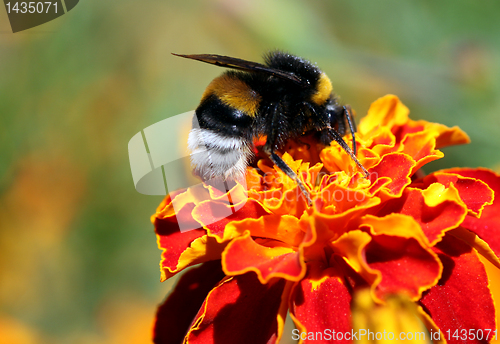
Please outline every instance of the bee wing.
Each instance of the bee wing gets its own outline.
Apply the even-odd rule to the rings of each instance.
[[[265,65],[237,58],[212,54],[200,54],[184,55],[172,53],[173,55],[190,59],[192,59],[208,63],[223,67],[235,69],[250,72],[264,72],[283,79],[291,81],[302,86],[308,86],[308,83],[294,74],[265,66]]]

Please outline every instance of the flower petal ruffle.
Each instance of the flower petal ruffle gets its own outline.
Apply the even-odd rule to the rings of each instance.
[[[418,300],[423,292],[437,283],[442,271],[442,266],[436,254],[428,247],[427,240],[420,228],[419,224],[411,217],[400,214],[391,214],[383,218],[367,215],[362,220],[363,226],[369,226],[372,238],[365,248],[366,265],[371,269],[379,272],[381,277],[372,284],[372,289],[376,298],[383,299],[386,294],[400,293],[407,294],[412,300]]]
[[[193,218],[191,214],[195,206],[193,203],[185,203],[177,213],[174,210],[169,197],[167,199],[160,205],[159,210],[156,215],[153,215],[152,220],[154,224],[157,237],[157,241],[158,247],[162,250],[160,266],[161,268],[161,282],[172,276],[180,270],[179,261],[180,257],[185,250],[189,248],[190,244],[196,239],[205,235],[205,231],[201,228],[183,232],[180,231],[179,222],[189,223],[194,229],[200,226]]]
[[[227,275],[239,275],[253,270],[257,275],[261,283],[267,283],[272,277],[280,277],[292,281],[298,281],[305,275],[306,269],[301,252],[289,246],[274,240],[270,240],[257,242],[250,236],[250,232],[246,231],[244,235],[233,240],[226,248],[222,256],[222,264],[224,271]]]
[[[227,224],[248,219],[254,219],[270,214],[260,203],[252,199],[248,199],[243,206],[210,201],[202,202],[193,209],[193,218],[206,228],[209,235],[215,237],[218,242],[228,241],[234,236],[242,235],[240,233],[225,230]]]
[[[400,197],[405,187],[411,183],[411,173],[416,164],[414,160],[410,157],[401,153],[391,153],[383,157],[380,162],[369,170],[371,179],[373,184],[370,188],[370,192],[373,194],[383,198],[383,199],[396,197]]]
[[[484,169],[453,169],[451,170],[447,170],[448,173],[455,173],[461,176],[476,179],[486,183],[489,188],[494,192],[494,200],[492,204],[486,205],[482,211],[480,218],[469,215],[467,216],[461,226],[476,234],[477,235],[488,244],[492,251],[496,254],[497,258],[500,258],[500,176],[491,171]]]
[[[457,190],[461,199],[466,205],[470,215],[478,218],[481,217],[482,210],[488,205],[493,204],[494,193],[492,189],[488,186],[489,185],[478,178],[462,176],[458,173],[453,172],[453,170],[446,170],[444,171],[435,172],[424,178],[422,184],[426,187],[434,183],[439,183],[447,187],[448,187],[452,184]],[[471,172],[475,170],[467,170]]]
[[[377,212],[377,216],[382,217],[394,213],[404,214],[411,217],[417,221],[429,241],[430,245],[433,245],[441,239],[445,232],[459,226],[467,214],[467,209],[461,200],[457,190],[451,185],[448,189],[438,183],[434,183],[425,190],[411,188],[407,188],[404,192],[401,198],[392,199],[385,203],[381,209]]]
[[[186,336],[186,343],[193,344],[215,344],[231,342],[238,343],[271,344],[279,341],[283,331],[283,327],[287,311],[288,285],[284,279],[275,279],[266,284],[262,284],[253,272],[228,278],[217,285],[207,296],[193,323]]]

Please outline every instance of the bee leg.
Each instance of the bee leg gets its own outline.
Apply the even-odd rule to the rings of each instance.
[[[362,171],[365,176],[365,178],[368,178],[370,174],[359,161],[351,149],[343,139],[335,130],[331,129],[330,133],[335,141],[339,144],[344,151],[349,154],[351,158]]]
[[[283,172],[290,178],[296,182],[299,187],[306,198],[308,205],[311,206],[312,202],[309,191],[307,190],[305,186],[299,178],[297,174],[283,161],[281,157],[276,154],[272,149],[265,149],[266,152],[273,163]]]
[[[264,151],[275,165],[290,178],[296,182],[299,187],[306,198],[308,205],[311,206],[312,202],[310,195],[305,186],[294,171],[283,161],[281,157],[277,155],[274,151],[280,132],[279,117],[281,113],[280,110],[281,104],[277,102],[274,106],[272,119],[271,123],[271,133],[267,136],[267,141],[264,147]]]
[[[346,118],[349,126],[350,131],[352,136],[353,150],[355,157],[357,154],[357,147],[355,139],[355,132],[357,131],[355,122],[352,119],[351,113],[352,111],[350,106],[348,105],[344,105],[346,106],[343,106],[345,118]]]

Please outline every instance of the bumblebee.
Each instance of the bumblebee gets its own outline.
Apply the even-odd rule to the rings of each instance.
[[[200,61],[231,69],[213,80],[207,87],[195,112],[192,129],[189,135],[188,146],[192,153],[191,160],[195,173],[205,180],[215,178],[231,179],[236,180],[243,177],[246,168],[253,156],[255,138],[266,136],[266,141],[263,150],[275,165],[296,182],[310,205],[312,200],[305,186],[294,171],[288,166],[276,152],[291,138],[298,138],[307,133],[313,133],[319,142],[326,146],[335,141],[347,152],[365,176],[370,175],[356,157],[355,124],[352,119],[350,107],[341,105],[332,91],[331,80],[317,66],[302,58],[276,50],[264,56],[264,65],[232,57],[208,54],[186,55],[172,54],[177,56]],[[343,139],[348,125],[351,133],[353,145],[352,150]]]

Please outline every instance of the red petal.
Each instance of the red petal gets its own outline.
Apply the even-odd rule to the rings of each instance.
[[[495,311],[493,301],[488,286],[488,280],[484,267],[471,247],[453,236],[447,235],[437,246],[440,259],[444,267],[443,273],[440,281],[423,296],[421,303],[426,311],[441,330],[441,333],[449,343],[484,343],[486,338],[487,330],[490,329],[490,339],[495,329]],[[463,333],[469,334],[469,330],[477,335],[482,330],[484,340],[466,340],[461,337]],[[458,338],[452,336],[457,330]]]
[[[290,313],[296,324],[299,334],[306,338],[302,343],[331,343],[333,339],[337,343],[351,343],[344,338],[345,332],[351,334],[351,313],[350,308],[351,296],[345,282],[343,275],[334,268],[325,269],[327,266],[319,262],[308,263],[308,275],[297,284],[295,286],[290,297]],[[321,332],[321,336],[315,335],[315,340],[307,340],[306,333],[310,332]],[[342,332],[342,339],[335,337],[337,332]]]
[[[249,218],[257,218],[269,214],[260,203],[252,199],[248,199],[244,205],[239,210],[237,205],[232,205],[216,202],[202,202],[193,210],[193,218],[202,224],[208,229],[208,233],[216,237],[219,242],[223,241],[225,227],[230,222],[243,220]]]
[[[212,261],[203,264],[186,272],[179,280],[174,289],[158,309],[153,332],[155,344],[181,343],[198,311],[204,300],[211,289],[224,278],[224,274],[221,268],[220,261]]]
[[[175,211],[171,205],[168,206],[162,211],[153,216],[152,220],[153,220],[157,234],[165,236],[179,232],[184,228],[180,228],[179,222],[185,228],[192,228],[196,229],[201,227],[199,223],[194,220],[191,214],[195,206],[195,203],[185,203],[179,208]],[[160,228],[156,228],[156,221],[161,221]],[[167,211],[166,208],[170,208]],[[158,233],[159,229],[161,233]]]
[[[384,295],[395,293],[405,293],[413,299],[418,299],[423,291],[436,282],[440,275],[441,271],[441,267],[437,258],[424,248],[420,244],[416,239],[384,235],[372,236],[372,241],[366,246],[366,260],[370,269],[377,270],[381,273],[381,280],[377,286],[376,295],[383,300]]]
[[[420,123],[410,120],[408,122],[401,126],[395,126],[391,128],[391,130],[395,136],[397,142],[403,142],[408,136],[410,134],[418,133],[423,131],[424,129],[424,123]]]
[[[461,226],[476,234],[488,244],[498,257],[500,257],[500,176],[491,171],[484,169],[455,169],[453,170],[448,170],[447,173],[456,173],[462,176],[479,179],[487,184],[494,192],[495,196],[493,204],[485,206],[480,218],[476,218],[472,216],[468,215]]]
[[[402,197],[388,201],[384,206],[376,215],[380,217],[393,213],[399,213],[411,216],[418,222],[429,241],[431,246],[443,236],[445,231],[458,227],[465,217],[467,210],[460,201],[457,194],[458,200],[449,199],[437,200],[441,203],[431,206],[426,204],[425,192],[419,189],[407,188],[404,192]],[[436,198],[445,198],[442,191]],[[426,191],[431,189],[429,187]]]
[[[452,230],[448,233],[464,241],[469,245],[475,249],[478,253],[499,269],[500,269],[500,259],[486,242],[480,238],[474,233],[462,227],[457,228]]]
[[[472,214],[480,216],[482,211],[485,206],[492,203],[493,199],[493,192],[486,183],[473,177],[460,176],[460,170],[457,172],[451,172],[454,170],[448,170],[446,171],[442,171],[436,172],[424,178],[423,182],[425,186],[427,186],[433,183],[437,182],[447,187],[452,183],[459,193],[460,197]]]
[[[197,226],[199,226],[191,216],[191,212],[195,205],[191,203],[185,206],[175,215],[163,218],[156,217],[154,220],[155,229],[157,236],[158,247],[163,250],[161,257],[161,261],[160,265],[162,270],[161,280],[163,281],[178,272],[177,268],[180,256],[190,245],[194,240],[206,234],[204,229],[197,229],[184,232],[180,232],[177,218],[184,219],[181,221],[189,221],[190,217],[193,222],[193,227],[195,222]]]
[[[282,297],[286,290],[286,281],[281,279],[276,279],[266,284],[261,284],[254,273],[250,273],[234,277],[222,282],[209,293],[192,326],[186,337],[190,344],[250,343],[255,344],[272,344],[278,340],[282,332],[282,320],[286,315],[286,301],[282,301]]]
[[[256,272],[261,283],[267,283],[272,277],[280,277],[295,281],[300,280],[306,271],[305,265],[302,261],[301,254],[288,246],[278,246],[280,243],[276,241],[270,241],[276,246],[264,246],[257,243],[250,237],[250,233],[248,232],[242,236],[233,240],[226,248],[222,256],[222,263],[224,271],[228,275],[237,275],[250,271]]]
[[[370,174],[370,178],[374,184],[374,185],[370,191],[373,193],[377,192],[379,187],[376,183],[378,179],[385,177],[390,178],[390,182],[382,187],[381,190],[392,197],[396,197],[400,196],[405,186],[409,185],[411,181],[410,177],[412,170],[416,163],[412,158],[407,155],[400,153],[391,153],[383,157],[377,165],[369,169]]]

